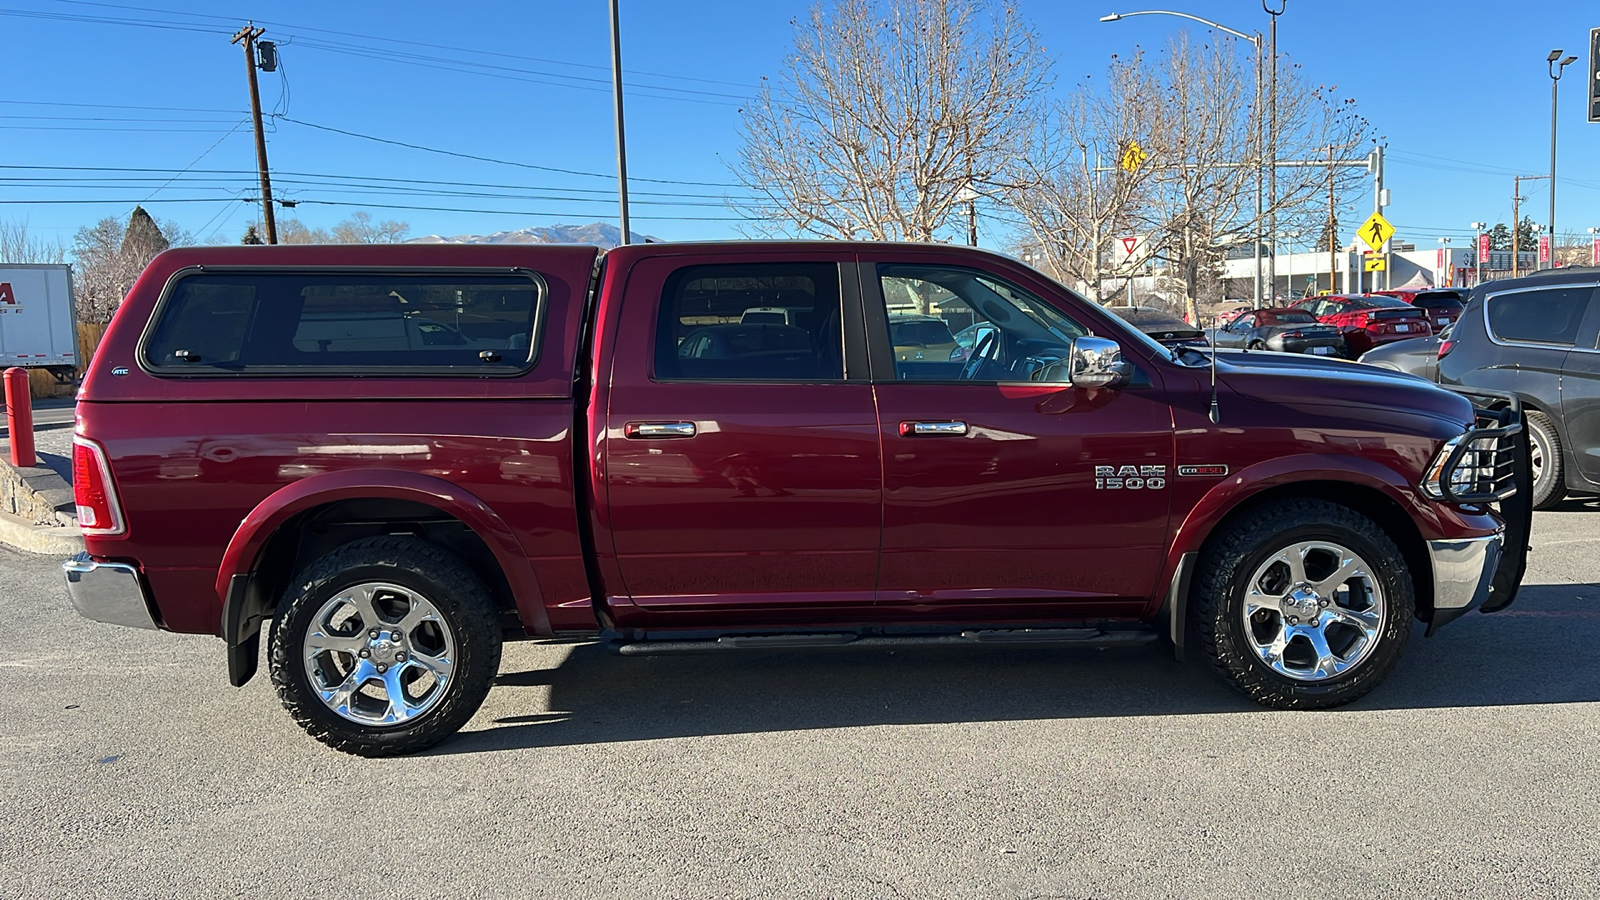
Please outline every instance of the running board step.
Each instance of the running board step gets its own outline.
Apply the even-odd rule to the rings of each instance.
[[[629,640],[616,635],[605,644],[611,652],[626,656],[714,653],[741,650],[819,648],[897,648],[919,646],[965,646],[978,645],[1074,646],[1098,649],[1142,645],[1156,641],[1157,632],[1144,630],[1106,631],[1094,628],[972,629],[956,633],[910,634],[798,633],[725,635],[706,639],[669,639]]]

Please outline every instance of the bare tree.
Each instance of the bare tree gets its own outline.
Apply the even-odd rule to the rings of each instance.
[[[1061,137],[1053,143],[1037,139],[1007,194],[1045,258],[1062,278],[1092,284],[1104,269],[1108,230],[1143,236],[1149,259],[1165,264],[1169,282],[1191,316],[1197,316],[1196,302],[1201,285],[1215,285],[1228,243],[1257,240],[1275,209],[1280,228],[1311,232],[1326,222],[1328,178],[1331,171],[1335,198],[1345,195],[1362,174],[1349,168],[1280,167],[1276,205],[1268,197],[1262,217],[1256,218],[1254,176],[1264,155],[1256,135],[1253,80],[1236,46],[1193,43],[1182,33],[1153,59],[1142,53],[1113,58],[1104,87],[1080,85],[1059,111]],[[1333,87],[1310,85],[1295,65],[1279,75],[1277,159],[1300,161],[1323,159],[1331,146],[1338,160],[1364,153],[1371,131],[1350,100],[1338,98]],[[1115,164],[1135,141],[1144,150],[1145,161],[1131,172]]]
[[[320,228],[310,228],[296,218],[283,218],[276,221],[279,243],[284,244],[322,244],[335,242],[332,236],[327,230]],[[392,223],[401,225],[400,230],[402,236],[409,228],[403,223]]]
[[[136,207],[125,225],[115,217],[103,218],[93,226],[81,227],[75,237],[73,250],[74,284],[79,318],[88,322],[107,322],[139,275],[154,257],[172,245],[163,231],[142,207]],[[187,232],[175,229],[183,240],[189,240]]]
[[[744,142],[735,172],[756,199],[735,205],[761,223],[758,230],[833,238],[933,240],[971,189],[989,185],[1022,149],[1048,79],[1048,63],[1035,34],[1013,5],[986,0],[840,0],[830,5],[817,4],[795,27],[795,49],[776,85],[764,84],[756,100],[743,111]]]
[[[1101,277],[1107,268],[1107,255],[1114,256],[1113,236],[1126,231],[1136,209],[1150,202],[1150,166],[1127,169],[1116,163],[1130,148],[1135,137],[1151,131],[1141,99],[1158,89],[1150,69],[1136,65],[1113,65],[1104,89],[1088,83],[1078,85],[1030,130],[1028,148],[1002,173],[1002,198],[1021,218],[1025,242],[1040,268],[1075,286],[1097,301],[1102,300]]]
[[[0,263],[26,264],[43,263],[61,263],[65,261],[66,247],[58,240],[47,240],[30,234],[27,221],[0,220]]]
[[[361,211],[338,223],[332,228],[332,239],[334,243],[402,243],[410,229],[408,223],[394,220],[387,220],[380,223],[373,222],[370,214]],[[307,240],[307,244],[317,241]]]

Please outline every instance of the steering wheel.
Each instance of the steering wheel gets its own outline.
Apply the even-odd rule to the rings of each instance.
[[[977,380],[985,364],[992,356],[997,360],[1001,343],[999,329],[993,329],[983,333],[976,339],[971,353],[965,362],[960,374],[960,380]]]

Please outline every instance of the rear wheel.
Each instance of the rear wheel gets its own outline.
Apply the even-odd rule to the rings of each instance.
[[[1230,524],[1208,549],[1198,574],[1192,608],[1202,644],[1216,670],[1234,687],[1261,704],[1284,709],[1326,708],[1352,702],[1378,685],[1400,660],[1414,612],[1414,594],[1409,572],[1401,552],[1377,525],[1350,509],[1322,500],[1285,501],[1252,511]]]
[[[489,590],[461,559],[432,543],[409,537],[381,537],[352,542],[318,559],[298,576],[282,602],[271,636],[270,673],[282,704],[311,736],[337,749],[362,756],[387,756],[415,751],[441,741],[461,728],[479,708],[500,665],[501,631]]]
[[[1529,427],[1529,439],[1530,464],[1533,486],[1533,505],[1535,509],[1547,509],[1555,505],[1565,498],[1566,490],[1561,440],[1551,419],[1543,413],[1530,410],[1526,414],[1526,421]]]

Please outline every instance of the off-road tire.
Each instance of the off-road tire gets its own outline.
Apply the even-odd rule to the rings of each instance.
[[[1565,480],[1563,446],[1558,432],[1552,420],[1542,412],[1529,409],[1526,413],[1526,421],[1529,431],[1530,450],[1540,454],[1543,462],[1533,482],[1532,501],[1534,509],[1542,510],[1551,508],[1566,498],[1567,491]]]
[[[1191,594],[1190,611],[1198,648],[1227,683],[1258,703],[1280,709],[1310,709],[1336,707],[1357,700],[1382,682],[1400,661],[1414,616],[1415,597],[1409,570],[1399,548],[1377,524],[1349,508],[1321,500],[1301,499],[1273,503],[1247,512],[1212,537],[1202,555]],[[1299,541],[1326,540],[1344,545],[1369,562],[1384,591],[1388,611],[1372,653],[1348,671],[1321,681],[1298,681],[1272,670],[1251,651],[1244,630],[1243,604],[1250,577],[1270,556]]]
[[[271,679],[283,706],[304,730],[319,741],[344,752],[367,757],[394,756],[427,748],[454,734],[476,713],[486,696],[499,667],[501,655],[501,627],[492,596],[482,581],[459,557],[437,545],[412,537],[385,536],[359,540],[342,546],[317,559],[299,573],[283,596],[271,632],[269,659]],[[395,725],[366,725],[343,718],[322,702],[310,684],[300,647],[314,616],[326,601],[350,586],[375,581],[386,582],[415,590],[425,595],[446,621],[455,645],[454,669],[437,702],[415,718]]]

